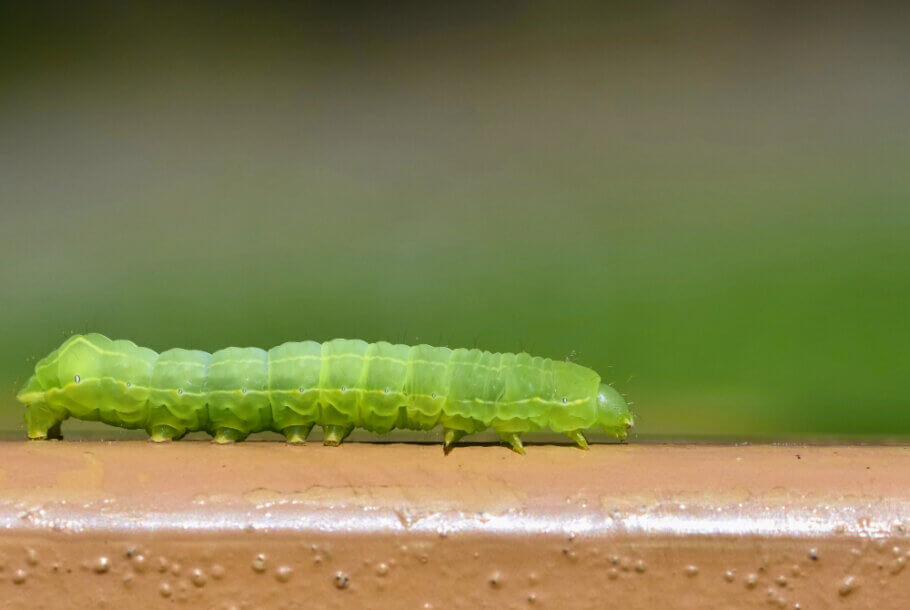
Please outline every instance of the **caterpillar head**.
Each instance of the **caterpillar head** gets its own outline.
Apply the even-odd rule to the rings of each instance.
[[[598,424],[606,433],[624,441],[628,435],[628,429],[634,424],[634,418],[628,405],[621,395],[612,387],[607,384],[601,384],[598,390],[597,398]]]

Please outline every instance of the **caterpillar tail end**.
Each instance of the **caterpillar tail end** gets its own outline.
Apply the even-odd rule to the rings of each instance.
[[[247,434],[235,429],[229,428],[218,428],[215,432],[212,443],[224,445],[230,444],[244,440],[246,438]]]
[[[509,444],[512,450],[521,455],[525,455],[525,450],[522,441],[517,433],[503,433],[499,435],[503,442]]]
[[[589,446],[587,441],[583,433],[579,430],[575,430],[567,433],[567,436],[575,442],[578,446],[580,448],[584,450],[588,450]]]
[[[305,443],[313,427],[313,423],[306,425],[298,425],[286,427],[282,431],[286,439],[286,442],[290,444],[301,444]]]
[[[36,441],[51,440],[62,440],[61,423],[57,422],[44,430],[28,430],[28,439]]]
[[[329,446],[340,446],[343,441],[353,430],[353,425],[344,426],[338,425],[328,425],[323,426],[324,434],[324,445]]]
[[[45,406],[40,404],[27,404],[25,414],[25,423],[29,440],[39,440],[62,439],[61,426],[62,419],[59,414],[53,412]]]
[[[452,451],[454,444],[467,434],[465,431],[453,429],[446,429],[444,435],[444,444],[443,446],[444,454],[447,455]]]

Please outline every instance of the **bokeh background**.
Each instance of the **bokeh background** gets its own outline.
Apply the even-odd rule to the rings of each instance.
[[[177,346],[212,350],[228,345],[270,346],[291,339],[349,337],[526,351],[555,358],[571,357],[598,370],[636,404],[638,439],[899,439],[910,434],[910,21],[901,5],[739,2],[657,3],[508,3],[290,5],[266,3],[80,5],[3,4],[0,25],[0,428],[7,437],[23,437],[22,411],[13,395],[36,361],[72,332],[97,331],[159,349]],[[70,423],[64,431],[117,437],[117,431]]]

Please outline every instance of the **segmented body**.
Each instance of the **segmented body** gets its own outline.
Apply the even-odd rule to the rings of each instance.
[[[282,433],[291,442],[303,442],[314,425],[323,426],[328,444],[338,444],[355,426],[383,434],[395,428],[428,430],[440,425],[446,429],[446,449],[461,436],[492,428],[517,450],[521,450],[520,434],[545,428],[565,433],[583,445],[582,430],[596,427],[622,439],[633,420],[625,401],[591,369],[572,363],[519,354],[347,340],[289,342],[269,350],[230,347],[211,354],[195,350],[173,349],[158,353],[125,340],[111,340],[99,334],[74,335],[36,365],[34,374],[17,397],[25,405],[28,436],[35,439],[59,435],[59,425],[64,419],[97,420],[120,427],[146,429],[155,441],[177,439],[192,431],[207,431],[219,442],[242,440],[250,433],[271,430]]]

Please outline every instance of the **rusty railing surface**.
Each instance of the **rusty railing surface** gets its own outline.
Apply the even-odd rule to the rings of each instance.
[[[787,446],[598,445],[587,452],[563,446],[531,445],[524,457],[497,446],[464,446],[445,457],[438,445],[350,443],[338,448],[261,441],[220,447],[205,442],[0,442],[0,606],[7,608],[102,607],[323,608],[642,608],[799,607],[910,608],[910,447]]]

